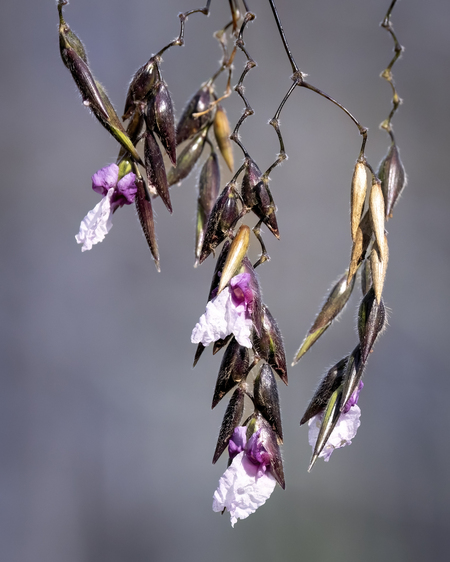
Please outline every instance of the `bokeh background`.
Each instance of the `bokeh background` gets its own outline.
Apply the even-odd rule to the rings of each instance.
[[[6,562],[139,562],[285,560],[352,562],[446,560],[448,555],[450,504],[449,311],[449,127],[450,7],[440,0],[398,3],[393,15],[395,30],[406,51],[393,70],[403,105],[393,121],[409,183],[389,225],[390,260],[384,298],[391,311],[389,326],[370,359],[361,396],[362,424],[352,446],[335,453],[328,464],[319,461],[310,475],[307,471],[311,450],[299,421],[321,373],[356,346],[355,318],[359,297],[357,291],[342,318],[289,374],[289,387],[280,386],[284,422],[286,491],[277,488],[267,505],[231,530],[228,517],[211,512],[212,493],[226,465],[225,457],[212,467],[211,460],[226,401],[211,412],[210,402],[221,357],[206,353],[193,371],[190,332],[204,308],[214,263],[211,257],[198,269],[192,268],[197,171],[172,193],[173,217],[157,201],[156,206],[162,273],[157,273],[132,207],[121,209],[106,240],[83,255],[74,240],[81,219],[99,200],[90,187],[90,175],[116,158],[117,145],[82,106],[72,79],[59,58],[55,1],[4,1],[0,23],[1,67],[1,161],[2,179],[1,230],[0,559]],[[347,267],[350,251],[349,194],[352,171],[361,144],[357,129],[339,109],[307,90],[297,89],[282,114],[282,129],[290,159],[272,173],[272,190],[279,209],[280,242],[264,231],[272,261],[259,269],[264,298],[283,331],[288,359],[292,358],[332,281]],[[339,100],[369,129],[368,158],[375,167],[388,149],[387,135],[377,127],[390,110],[391,88],[378,76],[392,56],[392,38],[378,26],[388,6],[387,0],[277,0],[279,11],[295,58],[312,83]],[[91,66],[120,111],[132,72],[179,33],[178,12],[200,6],[201,0],[144,1],[72,0],[64,15],[88,47]],[[253,0],[250,4],[257,16],[245,35],[248,51],[259,64],[246,78],[246,92],[256,113],[241,128],[243,142],[263,170],[271,164],[278,149],[276,134],[267,123],[290,84],[290,70],[267,2]],[[227,1],[212,0],[212,16],[192,15],[186,24],[186,46],[166,52],[162,68],[179,116],[186,101],[217,68],[221,50],[211,35],[227,21]],[[234,123],[243,109],[237,93],[225,105]],[[245,61],[241,53],[236,55],[234,85]]]

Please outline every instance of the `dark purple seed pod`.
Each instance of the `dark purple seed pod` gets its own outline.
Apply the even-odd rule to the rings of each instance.
[[[205,348],[205,346],[201,343],[199,343],[197,347],[196,352],[194,358],[193,367],[195,367],[201,356]]]
[[[311,400],[299,424],[302,425],[310,420],[310,419],[324,410],[333,393],[342,385],[343,379],[349,356],[346,356],[335,365],[324,375]]]
[[[293,361],[293,365],[299,361],[299,360],[319,338],[331,324],[334,319],[341,313],[350,298],[355,282],[355,276],[353,276],[349,284],[347,282],[347,272],[339,278],[332,288],[326,300],[309,331],[305,337]]]
[[[70,28],[63,18],[62,9],[65,4],[61,2],[57,4],[60,19],[59,26],[59,33],[60,49],[63,62],[67,67],[67,63],[63,55],[63,50],[69,47],[74,50],[77,55],[88,65],[89,65],[85,48],[82,42]]]
[[[204,85],[193,96],[184,110],[177,126],[176,135],[176,144],[178,145],[194,136],[202,129],[207,126],[212,124],[214,120],[215,108],[205,114],[194,118],[194,114],[203,112],[209,108],[211,103],[215,100],[214,93],[210,85]]]
[[[213,355],[217,354],[221,349],[227,345],[230,340],[232,336],[232,334],[231,334],[222,339],[216,340],[213,345]]]
[[[217,199],[209,217],[206,229],[205,237],[198,263],[202,263],[217,246],[223,241],[239,218],[239,212],[237,202],[237,196],[233,184],[229,184],[224,189]]]
[[[386,218],[392,217],[392,212],[395,205],[406,184],[406,176],[404,168],[400,158],[399,152],[396,143],[392,142],[391,146],[386,156],[380,163],[378,171],[378,176],[381,181],[381,185],[385,203],[385,214]]]
[[[204,129],[182,150],[177,159],[177,166],[170,169],[168,173],[168,182],[169,186],[179,183],[188,176],[201,156],[205,143],[206,136],[208,131]]]
[[[385,325],[386,315],[383,298],[378,305],[373,286],[364,297],[359,307],[358,320],[358,327],[361,349],[361,357],[363,362],[366,362],[374,344],[379,335],[382,331]]]
[[[256,216],[263,221],[263,222],[275,236],[275,237],[279,239],[279,231],[276,216],[276,207],[267,181],[261,181],[255,186],[254,190],[256,202],[252,209]]]
[[[268,338],[268,354],[267,361],[283,382],[287,385],[288,381],[286,359],[284,345],[281,332],[276,321],[265,304],[262,305],[263,317],[263,333],[266,333]]]
[[[361,347],[359,343],[349,356],[343,378],[342,395],[340,409],[341,413],[343,411],[348,401],[358,386],[364,372],[365,363],[362,359],[361,352]]]
[[[147,131],[145,138],[145,147],[144,151],[146,171],[150,188],[154,188],[166,206],[170,213],[172,213],[172,207],[169,192],[166,173],[163,158],[158,144],[152,132]]]
[[[247,348],[240,345],[233,336],[224,354],[219,371],[212,402],[212,409],[216,406],[223,397],[248,375],[249,361],[249,353]]]
[[[249,427],[250,428],[254,427],[256,431],[260,429],[260,440],[266,450],[269,454],[271,460],[270,465],[271,472],[274,477],[282,488],[285,489],[285,482],[282,458],[277,436],[268,421],[266,421],[262,415],[258,413],[254,418],[254,424],[250,420]],[[247,436],[249,438],[248,433]]]
[[[124,111],[122,119],[125,120],[129,118],[135,110],[137,103],[144,103],[147,96],[159,78],[160,75],[158,66],[155,60],[152,57],[148,62],[137,70],[130,83],[127,94]]]
[[[226,240],[223,245],[220,253],[216,263],[210,287],[208,298],[209,302],[215,295],[220,281],[221,273],[226,261],[227,257],[231,244],[231,240]]]
[[[272,369],[267,363],[263,363],[261,369],[254,382],[254,387],[253,398],[255,407],[269,423],[279,438],[282,443],[283,439],[281,416],[278,391],[277,384]]]
[[[95,115],[100,119],[105,120],[109,120],[109,114],[99,91],[95,80],[88,66],[80,56],[72,48],[68,47],[61,51],[62,58],[65,64],[71,73],[74,80],[81,94],[84,105],[91,108]]]
[[[138,188],[137,194],[135,199],[136,207],[141,226],[151,252],[154,259],[157,270],[160,271],[159,262],[159,253],[156,239],[153,214],[151,201],[146,199],[146,191],[143,179],[139,178],[136,178],[136,184]]]
[[[218,440],[212,462],[214,465],[220,457],[227,446],[235,428],[238,426],[241,420],[244,408],[244,392],[241,387],[238,387],[233,394],[231,399],[225,412],[221,427],[219,434]]]
[[[173,106],[172,100],[166,83],[161,80],[154,87],[151,91],[148,97],[147,110],[147,121],[148,127],[156,133],[160,139],[163,146],[171,161],[174,166],[176,165],[176,143],[175,126]]]
[[[255,190],[256,185],[261,181],[262,174],[259,168],[256,164],[253,159],[249,158],[245,172],[243,176],[241,188],[241,195],[245,205],[248,209],[252,209],[257,203],[256,195]]]
[[[220,187],[220,172],[218,159],[216,153],[212,152],[206,161],[202,168],[199,179],[199,190],[198,201],[197,218],[196,235],[195,250],[196,264],[198,262],[203,244],[208,219],[218,195]]]

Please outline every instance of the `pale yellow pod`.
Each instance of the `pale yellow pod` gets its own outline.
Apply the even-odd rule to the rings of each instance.
[[[353,243],[350,264],[348,272],[347,280],[347,284],[349,284],[359,267],[359,262],[363,252],[363,234],[362,229],[358,226]]]
[[[246,254],[249,245],[250,237],[250,228],[246,225],[241,225],[236,235],[231,244],[222,272],[218,289],[218,294],[224,289],[240,267],[243,259]]]
[[[365,200],[367,189],[367,176],[364,162],[357,162],[354,169],[351,192],[351,230],[352,240],[355,241],[358,227],[360,222]]]
[[[214,121],[214,134],[221,153],[225,161],[231,172],[234,170],[234,161],[232,145],[230,138],[231,131],[229,122],[225,110],[218,104]]]
[[[384,242],[385,232],[384,228],[385,224],[385,206],[384,199],[380,183],[374,182],[372,185],[370,196],[370,215],[375,238],[381,253],[381,259],[384,259],[383,250],[384,252]]]
[[[379,253],[375,245],[372,249],[370,258],[372,279],[375,295],[378,303],[380,303],[385,279],[389,256],[387,237],[388,236],[384,235],[382,248]]]

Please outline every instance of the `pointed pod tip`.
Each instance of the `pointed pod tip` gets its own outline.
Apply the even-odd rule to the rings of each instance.
[[[316,454],[315,453],[311,459],[310,464],[308,468],[308,473],[310,473],[314,465],[318,458],[318,455]]]

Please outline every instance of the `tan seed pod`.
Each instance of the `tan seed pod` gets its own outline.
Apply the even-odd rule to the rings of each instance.
[[[347,284],[352,279],[358,269],[362,257],[363,251],[363,232],[359,226],[355,235],[352,248],[351,259],[347,279]]]
[[[249,246],[250,236],[250,228],[246,225],[241,225],[230,247],[222,272],[218,289],[218,294],[225,288],[240,266]]]
[[[351,230],[352,240],[355,241],[357,230],[360,222],[365,200],[367,189],[367,176],[364,162],[357,162],[353,174],[351,194]]]
[[[381,252],[381,259],[383,259],[384,240],[385,206],[384,199],[380,183],[373,181],[370,197],[370,215],[372,226],[377,244]]]
[[[389,255],[388,248],[387,236],[384,234],[383,246],[380,252],[376,244],[372,250],[370,258],[372,279],[375,294],[378,304],[380,304],[383,288],[388,262]]]
[[[225,111],[219,104],[216,110],[216,114],[214,120],[214,132],[217,143],[221,153],[230,171],[233,172],[234,168],[234,161],[232,145],[230,138],[231,131],[229,122]]]

